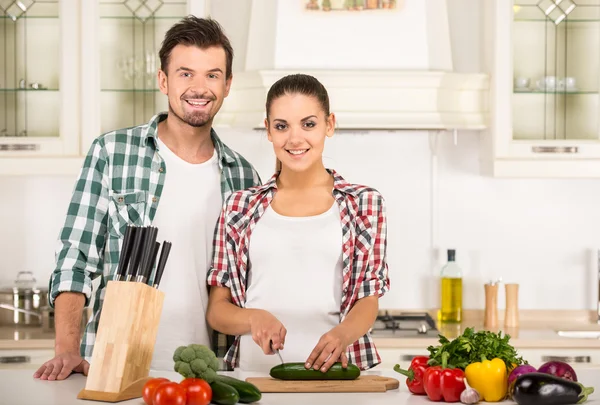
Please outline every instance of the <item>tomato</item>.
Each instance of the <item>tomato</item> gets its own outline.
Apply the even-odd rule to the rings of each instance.
[[[209,384],[205,380],[196,378],[188,378],[184,380],[179,384],[186,390],[187,398],[187,405],[208,405],[212,398],[212,390]]]
[[[165,378],[155,378],[148,380],[145,384],[143,388],[143,395],[142,395],[144,402],[148,405],[153,405],[153,401],[154,393],[157,387],[161,384],[165,382],[169,382],[169,380]]]
[[[175,382],[167,382],[158,386],[154,394],[153,401],[153,405],[186,405],[186,390],[177,383]]]

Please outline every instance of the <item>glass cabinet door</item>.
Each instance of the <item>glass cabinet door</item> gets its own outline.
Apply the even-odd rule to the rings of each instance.
[[[79,153],[78,136],[78,78],[77,74],[78,42],[78,0],[0,0],[0,156],[63,155],[75,155]]]
[[[535,153],[578,153],[576,145],[595,144],[600,138],[599,124],[600,108],[599,102],[600,54],[600,0],[515,0],[513,7],[513,21],[512,44],[513,67],[512,124],[514,141],[550,141],[537,143]]]
[[[100,111],[100,129],[102,133],[125,127],[139,125],[147,122],[155,113],[168,110],[167,98],[157,88],[157,72],[160,67],[158,54],[165,32],[174,24],[187,15],[188,9],[188,2],[180,0],[99,0],[100,86],[101,90]]]

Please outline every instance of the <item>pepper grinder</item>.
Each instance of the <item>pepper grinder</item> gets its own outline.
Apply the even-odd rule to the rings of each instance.
[[[495,330],[498,326],[498,311],[497,304],[498,286],[498,282],[491,281],[484,285],[485,291],[485,303],[484,324],[484,328],[488,330]]]
[[[514,283],[505,284],[506,303],[505,320],[505,328],[513,328],[519,326],[518,305],[518,293],[519,285]]]

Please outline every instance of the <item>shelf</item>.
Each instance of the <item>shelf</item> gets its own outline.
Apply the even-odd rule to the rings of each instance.
[[[100,16],[101,21],[102,20],[137,20],[141,22],[142,20],[139,18],[135,16]],[[153,16],[155,17],[150,17],[146,18],[144,22],[146,21],[153,20],[167,20],[171,19],[174,20],[178,20],[182,19],[182,16]]]
[[[41,16],[31,15],[22,15],[17,18],[17,20],[26,19],[59,19],[59,16],[45,16],[39,15]],[[7,20],[14,20],[10,17],[6,15],[0,15],[0,20],[6,19]]]
[[[600,22],[600,18],[596,19],[571,19],[567,18],[567,19],[563,21],[568,24],[569,23],[589,23]],[[554,24],[551,20],[547,19],[529,19],[515,18],[514,21],[517,22],[546,22]],[[561,25],[563,24],[559,24],[559,26]]]
[[[58,89],[42,89],[22,88],[0,88],[0,93],[3,92],[56,92],[60,90]]]
[[[513,94],[546,94],[569,95],[597,95],[600,93],[597,91],[543,91],[539,90],[525,91],[517,91],[513,90]]]
[[[153,93],[161,91],[158,89],[101,89],[102,92],[106,92],[127,93]]]

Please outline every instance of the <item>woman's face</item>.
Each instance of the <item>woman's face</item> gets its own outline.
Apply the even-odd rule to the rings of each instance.
[[[334,114],[326,116],[321,105],[316,97],[299,94],[286,94],[273,100],[269,112],[269,119],[265,121],[268,138],[273,144],[275,154],[284,167],[290,170],[298,172],[304,171],[316,164],[322,164],[322,156],[326,137],[333,136],[335,125],[335,118]]]

